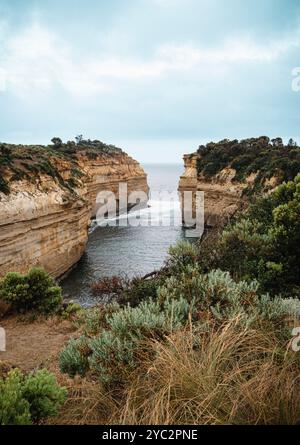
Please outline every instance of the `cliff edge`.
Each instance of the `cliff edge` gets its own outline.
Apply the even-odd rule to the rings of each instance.
[[[138,162],[116,147],[88,143],[84,142],[75,147],[74,143],[64,144],[60,147],[46,146],[17,146],[5,144],[0,144],[0,277],[10,271],[26,272],[30,267],[37,266],[45,268],[52,276],[59,277],[71,268],[80,258],[84,252],[88,238],[88,230],[91,218],[96,213],[96,196],[101,190],[113,191],[118,199],[118,182],[126,182],[129,193],[134,190],[142,191],[148,194],[147,176]]]

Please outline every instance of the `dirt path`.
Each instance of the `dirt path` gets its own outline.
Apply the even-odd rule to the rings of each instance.
[[[57,367],[57,357],[65,342],[73,335],[76,330],[70,321],[65,320],[61,320],[55,317],[49,319],[41,318],[32,322],[25,321],[18,317],[11,317],[0,321],[0,326],[4,328],[6,332],[6,352],[0,352],[0,360],[20,368],[24,371],[29,371],[37,368],[44,367],[55,370]]]

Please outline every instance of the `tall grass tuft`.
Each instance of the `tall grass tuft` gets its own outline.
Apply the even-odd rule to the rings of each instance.
[[[204,329],[197,332],[192,326],[189,330],[175,332],[165,343],[152,342],[152,346],[156,351],[156,359],[145,363],[144,371],[136,374],[127,390],[124,405],[115,421],[125,424],[296,424],[300,422],[300,361],[297,354],[284,350],[275,335],[258,329],[241,328],[240,321],[236,318],[219,327],[213,326],[206,333]]]

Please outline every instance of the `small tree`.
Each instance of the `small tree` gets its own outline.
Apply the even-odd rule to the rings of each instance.
[[[272,142],[274,147],[283,147],[283,142],[282,138],[278,138],[280,137],[276,138],[275,138],[270,141]]]
[[[292,147],[297,146],[297,143],[291,138],[290,138],[288,143],[288,147]]]
[[[56,137],[52,138],[51,142],[53,143],[55,148],[57,149],[61,148],[63,144],[61,139],[59,137]]]
[[[77,145],[78,145],[82,142],[83,138],[83,135],[77,135],[75,138]]]

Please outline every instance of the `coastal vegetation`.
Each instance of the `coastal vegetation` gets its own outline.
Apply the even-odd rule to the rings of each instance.
[[[53,278],[48,275],[42,268],[33,268],[26,274],[22,274],[14,272],[7,273],[4,279],[0,280],[0,299],[10,305],[12,311],[17,312],[35,311],[39,313],[50,313],[56,311],[60,306],[62,302],[61,288],[57,286]]]
[[[72,303],[63,305],[60,289],[42,269],[33,269],[26,275],[9,273],[0,282],[0,299],[9,304],[8,314],[22,313],[43,320],[53,320],[55,325],[66,322],[72,327],[67,340],[48,365],[54,375],[42,369],[35,374],[12,370],[5,372],[0,381],[4,394],[0,400],[0,424],[39,422],[73,424],[300,424],[300,355],[292,349],[292,329],[300,320],[299,283],[300,191],[300,167],[299,148],[292,140],[287,147],[278,139],[261,138],[232,143],[228,141],[200,149],[198,166],[199,174],[212,175],[227,167],[236,169],[236,180],[243,181],[252,171],[258,173],[262,187],[253,194],[248,210],[234,216],[231,222],[210,241],[193,243],[182,241],[170,248],[168,258],[161,269],[144,277],[106,277],[91,285],[92,292],[102,303],[90,308],[81,308]],[[276,175],[282,183],[277,188],[261,196],[266,179]],[[35,379],[47,381],[42,393]],[[52,141],[57,151],[61,150],[61,141],[56,138]],[[284,166],[287,159],[296,161],[289,166]],[[240,159],[247,155],[247,167]],[[253,162],[262,162],[255,170]],[[216,165],[205,170],[210,162]]]
[[[61,387],[57,384],[55,376],[44,369],[33,372],[25,376],[19,369],[13,369],[8,372],[6,376],[0,376],[0,425],[27,425],[41,421],[42,419],[57,415],[58,409],[62,406],[66,399],[67,393],[66,389]]]
[[[34,183],[38,182],[39,175],[43,174],[51,177],[57,181],[64,188],[72,192],[76,187],[81,185],[79,181],[84,175],[78,164],[78,156],[86,156],[90,159],[94,159],[100,156],[110,156],[124,153],[121,149],[113,145],[109,145],[97,140],[86,140],[81,137],[77,137],[77,144],[74,140],[63,143],[60,138],[54,137],[49,145],[21,145],[0,143],[0,192],[7,194],[10,192],[10,184],[15,181],[19,181],[25,179]],[[68,179],[64,179],[61,175],[58,166],[59,160],[65,160],[69,162],[71,166],[71,175]]]
[[[300,173],[293,180],[282,184],[270,195],[260,198],[243,215],[237,216],[221,234],[214,246],[208,246],[207,250],[202,250],[202,264],[203,270],[209,270],[217,267],[230,272],[235,279],[250,280],[257,280],[261,292],[268,292],[272,294],[279,293],[286,297],[293,296],[299,297],[300,291],[300,271],[299,267],[300,249]]]
[[[198,157],[197,166],[198,174],[208,178],[217,174],[226,168],[235,170],[235,181],[244,181],[251,174],[255,175],[254,183],[250,185],[244,192],[251,196],[268,189],[268,181],[273,177],[277,177],[280,182],[293,180],[300,170],[300,148],[297,143],[290,139],[288,144],[284,144],[281,138],[271,139],[265,135],[258,138],[250,138],[239,141],[226,139],[216,143],[212,142],[205,145],[200,145],[197,153]]]

